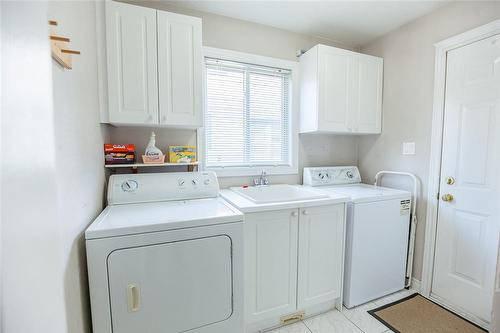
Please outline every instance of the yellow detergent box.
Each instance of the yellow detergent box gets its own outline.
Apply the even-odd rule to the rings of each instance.
[[[196,162],[196,147],[194,146],[169,146],[169,162],[172,163],[191,163]]]

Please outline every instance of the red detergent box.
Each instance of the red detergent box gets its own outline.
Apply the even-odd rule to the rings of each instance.
[[[135,144],[104,144],[105,164],[131,164],[135,163]]]

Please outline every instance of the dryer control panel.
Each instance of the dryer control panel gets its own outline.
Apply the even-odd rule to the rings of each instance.
[[[124,204],[163,201],[209,198],[217,197],[219,194],[219,185],[217,177],[214,172],[185,172],[177,173],[124,174],[110,176],[108,187],[108,204]]]
[[[361,179],[359,171],[356,166],[340,166],[338,167],[316,167],[304,168],[303,179],[303,184],[311,186],[334,185],[348,184],[352,184],[361,183]]]

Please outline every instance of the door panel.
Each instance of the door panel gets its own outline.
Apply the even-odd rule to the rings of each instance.
[[[158,50],[159,82],[160,124],[171,126],[192,127],[202,127],[202,43],[201,39],[202,29],[200,19],[167,12],[158,12]]]
[[[354,130],[358,133],[370,134],[381,133],[382,105],[382,88],[383,66],[383,59],[369,56],[360,55],[357,57],[358,63],[358,67],[357,84],[358,82],[357,92],[351,113],[356,118]]]
[[[334,131],[347,132],[349,125],[350,87],[350,72],[352,57],[349,52],[333,48],[322,48],[319,53],[319,90],[319,116],[318,118],[320,130],[327,131]]]
[[[295,311],[296,307],[297,255],[298,219],[297,209],[248,214],[245,218],[245,264],[246,270],[245,277],[247,322],[253,322],[273,318]]]
[[[318,304],[334,300],[341,296],[341,285],[344,239],[344,204],[332,206],[314,207],[301,210],[299,225],[298,303],[298,308],[303,309]]]
[[[498,181],[500,127],[500,38],[498,35],[448,52],[442,164],[440,195],[451,194],[454,200],[440,199],[437,229],[432,294],[444,300],[451,305],[485,321],[490,322],[498,243],[498,214],[496,206],[499,198],[497,185]],[[450,177],[454,180],[448,184]]]
[[[182,332],[225,320],[232,315],[232,278],[231,239],[224,235],[197,239],[117,250],[109,255],[107,261],[113,332],[125,333],[147,332],[151,333],[170,332]]]
[[[461,111],[461,118],[460,131],[461,131],[458,155],[458,167],[457,174],[462,184],[481,186],[485,186],[487,181],[488,166],[489,158],[489,142],[494,138],[490,137],[494,134],[494,127],[491,126],[494,119],[494,111],[491,105],[463,105]],[[476,161],[471,164],[470,161]]]
[[[110,123],[137,124],[158,123],[158,101],[156,29],[156,10],[112,1],[106,1],[106,27],[108,79],[109,119]]]

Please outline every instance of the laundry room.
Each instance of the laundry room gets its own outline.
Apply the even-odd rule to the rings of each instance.
[[[500,15],[500,1],[383,1],[132,0],[26,1],[1,0],[1,86],[0,327],[1,333],[357,333],[500,332],[500,211]]]

